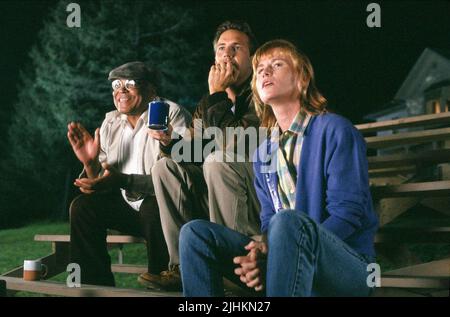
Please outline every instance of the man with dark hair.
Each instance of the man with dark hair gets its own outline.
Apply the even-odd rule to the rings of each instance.
[[[179,272],[179,255],[178,240],[181,226],[192,219],[205,218],[250,236],[258,235],[260,231],[259,218],[259,205],[253,185],[253,173],[249,150],[249,141],[247,136],[237,135],[235,145],[242,141],[246,145],[244,153],[238,153],[239,146],[230,147],[219,141],[218,150],[208,153],[204,153],[206,142],[195,138],[202,135],[206,129],[213,128],[226,134],[226,128],[257,128],[260,124],[250,97],[251,63],[251,54],[256,46],[255,39],[247,23],[226,21],[217,28],[213,44],[215,55],[215,64],[211,66],[208,79],[209,93],[203,97],[196,108],[190,130],[192,139],[170,137],[169,133],[157,132],[148,132],[155,138],[160,140],[162,150],[167,156],[156,163],[152,176],[158,203],[161,213],[162,226],[170,257],[169,270],[157,275],[146,273],[140,275],[139,281],[149,287],[171,290],[181,290],[181,280]],[[190,150],[191,157],[200,157],[200,162],[194,160],[180,161],[173,150],[179,146],[179,142],[191,142]],[[195,145],[199,140],[202,145],[199,149]]]
[[[213,40],[213,47],[216,52],[217,44],[221,35],[225,32],[229,30],[234,30],[243,33],[247,36],[248,40],[248,47],[250,52],[250,56],[254,55],[257,45],[257,41],[251,29],[247,23],[242,21],[226,21],[219,25],[216,31],[215,36]]]
[[[113,229],[129,234],[144,237],[147,243],[148,271],[156,274],[166,267],[168,258],[167,247],[164,242],[159,213],[151,176],[151,169],[160,156],[159,142],[149,137],[147,133],[147,111],[148,103],[157,98],[158,77],[156,71],[141,62],[131,62],[111,70],[108,79],[112,81],[113,99],[116,110],[107,113],[104,121],[93,138],[80,123],[71,122],[68,126],[68,138],[75,154],[85,169],[75,183],[83,194],[75,198],[70,207],[71,237],[71,262],[78,263],[81,268],[81,280],[82,284],[115,285],[111,270],[111,263],[106,244],[107,229]],[[176,132],[182,134],[190,122],[191,116],[184,108],[170,101],[164,100],[170,105],[169,119]]]

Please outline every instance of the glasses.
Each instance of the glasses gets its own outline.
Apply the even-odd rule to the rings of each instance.
[[[138,88],[138,85],[136,81],[132,79],[123,81],[119,79],[117,79],[112,82],[112,87],[113,91],[115,91],[124,87],[128,90],[134,89]]]

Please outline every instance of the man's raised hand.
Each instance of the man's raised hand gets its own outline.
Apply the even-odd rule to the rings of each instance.
[[[238,68],[234,65],[232,61],[224,62],[216,63],[215,65],[211,66],[208,79],[209,89],[211,95],[217,92],[224,91],[235,83],[238,77],[239,73]]]
[[[99,168],[98,157],[100,150],[100,142],[99,129],[97,128],[95,132],[94,138],[90,135],[88,131],[79,123],[73,122],[68,123],[68,129],[67,136],[74,152],[78,159],[84,166],[89,178],[96,176]]]

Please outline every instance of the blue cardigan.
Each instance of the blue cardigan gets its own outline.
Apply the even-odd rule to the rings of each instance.
[[[326,113],[312,117],[310,123],[305,131],[300,162],[297,172],[296,193],[296,206],[295,210],[304,212],[315,221],[339,237],[360,254],[364,255],[375,256],[374,243],[374,237],[378,227],[378,218],[373,208],[368,179],[368,167],[365,142],[359,131],[346,119],[338,115]],[[270,159],[272,144],[266,140],[259,147],[254,157],[255,186],[261,207],[261,227],[263,234],[267,231],[270,219],[279,205],[278,189],[278,180],[276,169],[264,170],[271,163]]]

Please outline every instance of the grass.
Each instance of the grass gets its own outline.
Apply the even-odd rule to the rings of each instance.
[[[52,253],[51,242],[44,242],[34,241],[34,235],[39,234],[69,234],[69,223],[37,223],[18,229],[12,229],[0,230],[0,243],[1,247],[0,260],[0,274],[5,273],[17,267],[22,265],[24,260],[40,258]],[[124,263],[146,265],[147,262],[145,244],[133,244],[131,245],[125,245],[123,249],[124,259]],[[116,283],[116,287],[133,288],[143,288],[137,281],[137,275],[133,274],[115,273]],[[68,276],[66,271],[49,279],[55,281],[64,282]],[[113,264],[118,262],[118,254],[117,249],[111,249],[110,252]],[[15,296],[36,296],[36,294],[25,292],[18,292]]]

